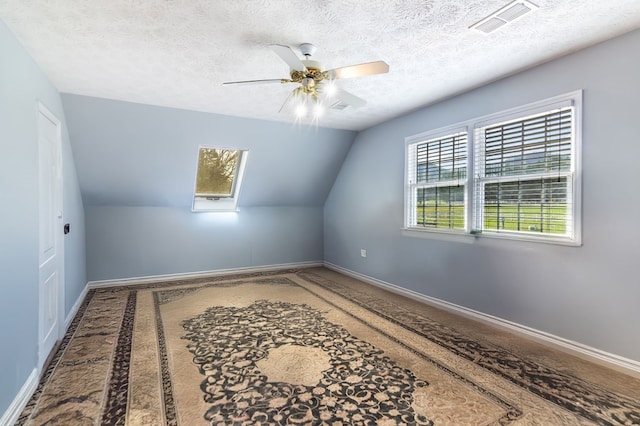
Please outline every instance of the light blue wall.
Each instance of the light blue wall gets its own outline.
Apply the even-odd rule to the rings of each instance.
[[[37,100],[41,102],[62,121],[63,125],[64,209],[64,221],[71,224],[72,232],[65,237],[66,307],[66,314],[78,298],[86,282],[84,251],[84,213],[65,121],[65,117],[58,92],[4,24],[0,20],[0,153],[0,274],[2,278],[0,304],[0,401],[0,417],[5,411],[37,364],[38,326],[38,194]]]
[[[67,94],[62,96],[69,126],[74,154],[77,160],[79,178],[85,205],[156,206],[190,208],[193,194],[198,146],[203,145],[246,149],[250,150],[238,206],[322,206],[356,133],[348,131],[255,120]]]
[[[186,209],[163,207],[87,206],[88,271],[91,280],[140,277],[168,274],[183,273],[315,261],[321,262],[323,257],[322,237],[323,213],[320,207],[282,207],[242,208],[238,213],[193,213]]]
[[[87,272],[91,281],[314,261],[323,259],[323,205],[356,132],[299,126],[72,95],[63,95],[86,210],[87,230]],[[198,148],[200,144],[250,150],[236,213],[191,213]]]
[[[640,362],[640,340],[637,327],[640,323],[638,265],[640,257],[640,192],[637,188],[640,145],[638,136],[640,81],[640,30],[434,105],[362,132],[357,137],[325,204],[325,260],[353,271],[415,291],[547,332]],[[404,137],[571,91],[584,88],[583,165],[583,247],[573,247],[480,238],[469,243],[402,236],[403,210]],[[360,248],[367,248],[367,259],[359,256]]]

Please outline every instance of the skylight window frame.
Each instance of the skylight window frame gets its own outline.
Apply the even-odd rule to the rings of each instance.
[[[199,145],[197,152],[193,191],[192,212],[233,212],[237,211],[237,206],[247,161],[249,150],[240,148],[224,146]],[[231,188],[230,195],[224,194],[211,194],[197,193],[197,187],[199,168],[199,162],[202,149],[211,149],[218,150],[237,151],[239,154],[238,162],[234,171],[234,176]]]

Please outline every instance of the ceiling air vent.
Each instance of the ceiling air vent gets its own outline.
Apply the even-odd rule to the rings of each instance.
[[[329,108],[332,109],[339,110],[343,110],[349,106],[349,105],[340,101],[336,101],[336,102],[330,105]]]
[[[538,8],[535,4],[525,0],[517,0],[512,2],[481,20],[468,28],[477,30],[487,34],[493,32],[507,23],[512,22],[526,14]]]

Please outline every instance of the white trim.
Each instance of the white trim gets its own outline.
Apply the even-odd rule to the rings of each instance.
[[[427,143],[432,141],[436,141],[441,138],[459,135],[464,133],[465,135],[469,133],[469,125],[467,122],[463,122],[448,126],[447,126],[413,135],[405,137],[405,146],[414,145],[420,143]]]
[[[411,172],[415,170],[415,167],[411,167],[409,161],[410,157],[417,165],[416,153],[417,145],[422,143],[426,143],[447,137],[455,137],[464,134],[467,139],[467,169],[469,169],[469,128],[468,123],[459,123],[452,125],[406,137],[405,138],[404,193],[404,229],[411,229],[413,220],[410,219],[411,206],[416,205],[416,193],[415,189],[418,187],[437,186],[450,186],[454,184],[463,184],[465,187],[465,224],[470,223],[467,217],[471,209],[467,208],[467,200],[470,200],[469,195],[469,181],[468,173],[463,180],[455,180],[444,182],[438,182],[430,185],[418,184],[418,182],[412,182]],[[468,226],[463,229],[459,229],[452,232],[466,233]]]
[[[486,232],[476,231],[466,232],[462,230],[455,230],[431,228],[401,228],[401,236],[438,240],[457,242],[472,244],[485,239],[504,240],[508,240],[518,242],[528,242],[561,245],[573,247],[580,247],[583,243],[562,239],[556,239],[545,237],[539,237],[532,233],[527,233],[517,234],[506,231],[498,231]]]
[[[35,391],[39,382],[39,373],[37,368],[34,368],[27,380],[22,387],[9,407],[0,420],[0,426],[9,426],[14,424],[22,411]],[[88,286],[85,286],[66,318],[64,322],[64,330],[62,335],[64,336],[69,327],[71,322],[75,316],[86,296],[88,290]]]
[[[518,121],[523,117],[532,116],[544,113],[551,110],[564,108],[572,106],[576,106],[576,102],[581,104],[582,94],[582,89],[578,89],[573,91],[521,105],[516,106],[500,111],[480,116],[470,120],[465,121],[470,127],[472,132],[477,128],[484,127],[499,123],[505,123],[511,121]]]
[[[310,262],[301,262],[250,267],[246,267],[205,271],[186,273],[169,274],[141,277],[136,277],[121,279],[105,280],[89,281],[87,285],[88,289],[115,287],[113,286],[136,285],[157,282],[161,282],[196,278],[220,276],[241,273],[263,272],[294,268],[302,268],[319,267],[324,265],[322,261],[314,261]]]
[[[401,228],[401,235],[409,237],[423,238],[430,239],[464,243],[471,244],[475,243],[477,235],[471,234],[462,230],[459,231],[446,229],[438,229],[410,228]]]
[[[14,399],[0,419],[0,426],[10,426],[15,424],[24,408],[35,391],[39,382],[38,369],[34,368],[31,373]]]
[[[635,377],[640,377],[640,362],[601,350],[514,322],[497,317],[429,296],[353,271],[325,261],[324,266],[335,271],[373,285],[427,304],[497,327],[527,338],[598,364],[605,366]]]
[[[69,312],[65,320],[64,326],[65,334],[68,329],[73,319],[77,313],[88,292],[88,285],[85,285],[81,293],[72,307]]]

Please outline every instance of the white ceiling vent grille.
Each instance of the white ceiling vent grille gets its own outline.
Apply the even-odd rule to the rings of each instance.
[[[329,108],[332,109],[339,110],[343,110],[349,106],[348,104],[343,103],[339,101],[336,101],[336,102],[330,105]]]
[[[470,27],[486,34],[490,33],[510,22],[512,22],[526,14],[538,8],[535,4],[525,0],[515,0],[507,5],[481,20]]]

